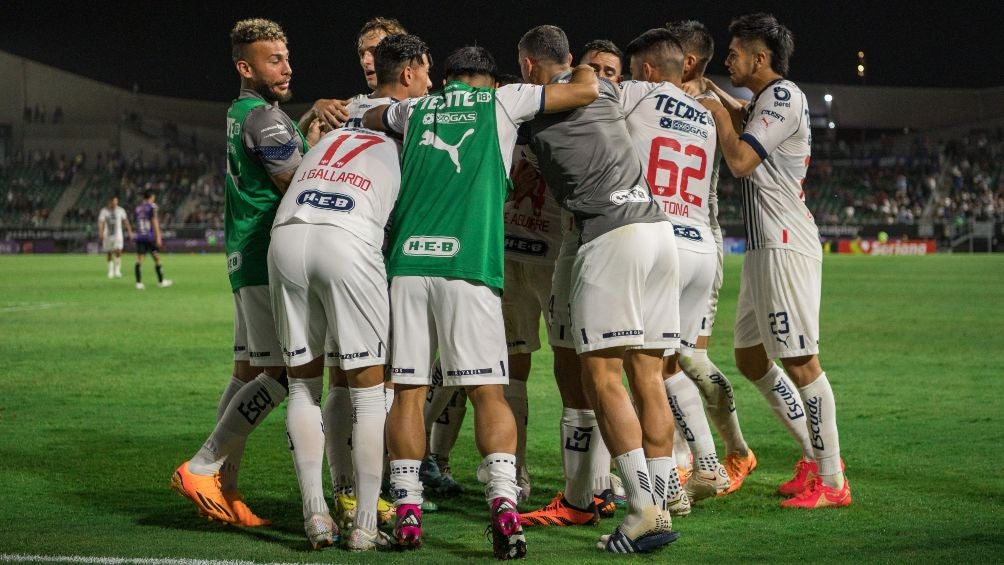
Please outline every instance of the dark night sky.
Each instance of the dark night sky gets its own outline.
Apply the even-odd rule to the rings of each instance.
[[[478,42],[494,52],[502,71],[518,73],[514,46],[523,32],[537,24],[552,23],[567,31],[574,56],[589,39],[607,37],[622,47],[641,32],[669,20],[695,18],[705,22],[715,36],[717,52],[708,72],[723,73],[728,21],[736,14],[760,10],[772,12],[795,33],[796,48],[789,75],[794,81],[855,84],[856,52],[863,49],[868,57],[868,84],[894,86],[986,87],[1003,85],[1004,35],[997,29],[1002,11],[1000,2],[852,2],[830,1],[692,2],[693,9],[675,10],[671,1],[571,2],[474,1],[422,2],[285,2],[237,1],[225,2],[61,2],[10,0],[0,2],[0,49],[128,89],[137,82],[142,92],[219,101],[229,100],[236,94],[239,82],[229,57],[228,32],[237,19],[258,16],[277,20],[285,27],[290,43],[295,103],[323,96],[348,96],[366,89],[355,55],[355,35],[364,21],[378,15],[398,18],[411,32],[423,37],[432,48],[434,59],[441,60],[455,47]]]

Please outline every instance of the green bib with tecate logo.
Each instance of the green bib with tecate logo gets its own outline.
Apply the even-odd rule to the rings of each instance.
[[[393,216],[388,263],[388,276],[433,276],[468,279],[501,290],[503,283],[503,254],[504,250],[503,205],[511,186],[499,146],[494,89],[470,87],[460,82],[450,82],[440,94],[426,96],[416,101],[408,125],[402,156],[402,185]]]

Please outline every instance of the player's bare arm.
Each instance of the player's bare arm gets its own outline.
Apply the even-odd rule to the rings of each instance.
[[[387,131],[387,127],[383,118],[384,114],[389,107],[389,105],[385,104],[370,108],[364,115],[362,121],[362,127],[376,131]]]
[[[740,130],[745,109],[750,102],[747,100],[736,98],[720,87],[711,80],[704,78],[704,86],[718,97],[724,106],[728,111],[735,130]]]
[[[99,222],[98,231],[100,235],[100,240],[103,244],[106,238],[106,232],[105,230],[106,226],[106,222],[103,218]]]
[[[318,99],[312,106],[299,120],[298,125],[301,131],[307,131],[314,121],[320,121],[324,131],[337,128],[342,126],[348,118],[348,100],[330,99]]]
[[[285,193],[293,178],[296,168],[281,173],[269,175],[280,194],[285,194]]]
[[[155,209],[152,216],[152,228],[154,233],[155,239],[155,243],[158,248],[162,247],[162,237],[161,230],[159,222],[159,215]]]
[[[588,105],[599,96],[598,80],[594,69],[588,65],[578,65],[573,69],[573,73],[569,83],[565,84],[549,84],[544,87],[544,113],[551,113],[565,111]]]
[[[133,239],[134,237],[134,233],[130,223],[127,217],[123,217],[123,224],[124,224],[128,234],[129,239]]]
[[[761,162],[761,158],[749,144],[741,140],[738,133],[733,124],[729,111],[717,100],[709,98],[703,98],[698,101],[707,108],[715,119],[718,138],[725,161],[733,175],[737,177],[749,176]]]

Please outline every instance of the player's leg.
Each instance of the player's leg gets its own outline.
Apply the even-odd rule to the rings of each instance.
[[[436,278],[433,284],[431,308],[436,318],[445,386],[464,386],[473,408],[475,440],[482,459],[478,469],[478,479],[485,485],[485,498],[489,508],[494,557],[501,559],[523,558],[526,553],[526,543],[516,505],[518,494],[516,479],[516,426],[512,411],[505,398],[504,389],[509,377],[504,325],[499,291],[478,283],[463,280]],[[452,316],[454,310],[466,312],[464,317]]]
[[[797,386],[806,411],[805,422],[817,467],[816,478],[794,498],[784,502],[783,506],[809,508],[828,506],[845,506],[851,503],[850,489],[843,473],[836,419],[835,399],[829,381],[818,360],[819,310],[821,291],[821,261],[795,253],[776,250],[772,255],[772,272],[777,274],[773,284],[777,288],[784,288],[784,301],[774,296],[774,319],[777,336],[787,345],[784,349],[776,345],[784,369]]]
[[[596,415],[602,435],[619,469],[628,498],[629,513],[612,535],[602,537],[598,546],[608,551],[647,551],[674,541],[678,536],[671,528],[670,513],[656,503],[652,470],[667,474],[675,468],[672,457],[672,419],[661,378],[662,351],[679,346],[678,280],[676,248],[671,224],[667,221],[653,224],[635,224],[615,229],[581,246],[575,260],[571,295],[573,334],[582,364],[583,387]],[[620,382],[626,350],[644,347],[629,353],[627,367],[635,405]],[[604,304],[603,312],[595,307]]]
[[[107,277],[110,279],[115,277],[115,271],[114,252],[110,238],[104,238],[103,243],[104,251],[106,252],[107,270]]]
[[[136,262],[134,265],[135,287],[142,291],[145,287],[142,281],[142,265],[144,261],[146,252],[146,242],[138,241],[136,242],[137,250]]]
[[[699,334],[699,329],[714,279],[714,255],[695,251],[688,248],[678,248],[680,281],[679,308],[681,354],[667,357],[664,364],[664,383],[676,423],[687,441],[695,462],[695,468],[685,487],[692,502],[724,493],[730,486],[728,473],[719,461],[698,388],[694,383],[681,369],[678,359],[689,357],[692,353]]]
[[[424,408],[431,379],[431,369],[438,343],[434,318],[429,313],[430,279],[425,277],[405,276],[394,278],[390,285],[392,336],[409,336],[408,339],[394,339],[391,344],[392,378],[395,384],[394,400],[387,417],[386,428],[387,449],[390,459],[390,492],[394,502],[397,519],[394,530],[394,535],[398,544],[407,547],[420,546],[422,533],[421,506],[423,499],[423,486],[419,477],[421,462],[426,453],[426,433],[424,425]]]
[[[467,412],[467,395],[463,387],[448,387],[445,391],[452,391],[448,401],[438,417],[432,422],[429,437],[429,456],[423,463],[423,470],[428,469],[428,475],[424,474],[422,479],[427,488],[433,488],[436,492],[446,495],[456,495],[464,492],[464,487],[453,478],[450,460],[452,450],[458,439],[464,418]],[[440,367],[437,372],[442,372]]]
[[[158,286],[162,288],[171,286],[174,282],[172,280],[164,278],[162,263],[161,262],[159,248],[154,246],[151,252],[155,265],[155,269],[158,279]]]

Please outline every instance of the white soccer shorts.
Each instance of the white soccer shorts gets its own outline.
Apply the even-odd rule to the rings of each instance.
[[[717,268],[712,288],[698,336],[711,337],[716,317],[720,290],[723,283],[724,267],[724,258],[723,239],[721,229],[713,227],[712,232],[716,243],[717,253]]]
[[[542,312],[546,311],[550,299],[554,266],[523,262],[505,259],[505,286],[502,298],[502,307],[508,350],[509,354],[518,354],[531,353],[540,349],[540,321]]]
[[[576,348],[572,335],[571,306],[571,286],[572,273],[578,248],[579,231],[573,228],[565,233],[553,271],[551,287],[551,295],[548,302],[546,319],[548,332],[548,341],[552,347]]]
[[[103,243],[103,252],[108,253],[116,251],[122,251],[124,246],[124,242],[123,237],[119,236],[120,237],[108,237],[104,238]]]
[[[794,251],[779,249],[747,250],[743,265],[735,329],[735,348],[747,348],[762,343],[769,358],[784,358],[818,354],[819,316],[821,293],[822,261]]]
[[[391,281],[391,297],[393,328],[392,357],[392,382],[407,385],[432,385],[431,369],[438,348],[444,375],[443,386],[459,386],[493,384],[508,384],[509,374],[501,301],[497,291],[481,284],[463,279],[415,276],[398,276]]]
[[[389,307],[385,268],[381,251],[342,229],[331,225],[289,224],[280,226],[273,231],[268,258],[271,294],[277,333],[288,366],[299,366],[325,354],[327,340],[329,350],[338,356],[342,370],[350,370],[386,363],[389,322]]]
[[[678,349],[680,333],[679,292],[679,261],[673,226],[668,220],[649,223],[634,223],[612,230],[581,246],[578,250],[573,268],[571,295],[571,316],[576,352],[581,353],[617,347],[652,349]]]
[[[680,322],[681,326],[680,353],[688,356],[692,354],[703,323],[706,318],[709,301],[716,275],[716,254],[700,253],[687,249],[681,248],[678,250],[680,263]]]
[[[234,294],[235,305],[234,328],[234,361],[250,361],[251,366],[262,367],[281,367],[283,363],[282,351],[276,333],[269,294],[269,287],[265,285],[241,287]]]

